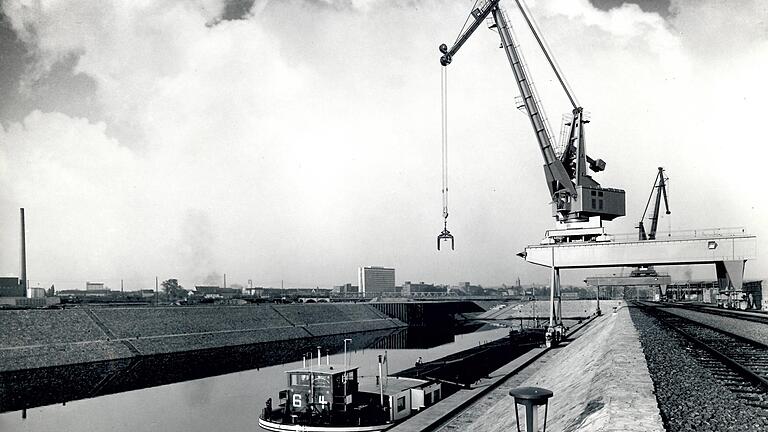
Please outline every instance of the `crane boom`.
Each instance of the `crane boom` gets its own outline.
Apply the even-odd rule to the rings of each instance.
[[[543,112],[533,92],[522,61],[522,57],[517,48],[504,13],[500,8],[494,7],[492,12],[495,24],[499,31],[503,47],[516,78],[516,82],[522,98],[541,151],[545,164],[545,173],[547,177],[550,194],[554,196],[558,192],[564,189],[571,195],[576,195],[576,191],[571,179],[562,163],[555,153],[552,139],[545,127]]]
[[[452,61],[453,57],[489,14],[493,15],[494,26],[498,28],[502,43],[515,76],[517,85],[523,100],[544,160],[549,190],[552,195],[562,189],[566,189],[568,193],[575,195],[576,191],[564,166],[555,153],[552,139],[546,129],[542,111],[530,86],[530,81],[525,73],[522,61],[503,11],[498,6],[499,0],[490,0],[479,8],[474,9],[471,14],[474,19],[449,50],[445,44],[440,46],[440,50],[443,54],[440,61],[443,66],[449,65]]]
[[[491,0],[479,8],[473,9],[471,13],[474,19],[470,26],[463,31],[459,36],[456,41],[450,49],[447,48],[446,44],[441,44],[439,49],[443,54],[440,61],[443,66],[448,66],[451,62],[453,57],[474,32],[481,25],[483,21],[489,14],[493,8],[497,6],[500,0]]]
[[[575,96],[565,80],[561,71],[554,58],[550,53],[548,48],[536,27],[532,18],[530,17],[529,12],[526,7],[522,4],[520,0],[515,0],[516,3],[521,13],[532,32],[538,44],[558,79],[574,110],[579,107],[579,105]]]
[[[558,223],[565,225],[565,230],[553,230],[564,234],[553,235],[556,241],[568,241],[572,238],[593,239],[602,234],[602,221],[625,215],[624,190],[602,187],[588,175],[587,168],[595,172],[603,171],[605,164],[604,160],[587,157],[584,135],[584,125],[589,122],[584,116],[583,108],[577,105],[576,99],[566,82],[533,22],[520,0],[515,0],[528,25],[574,108],[569,132],[562,154],[558,157],[554,149],[554,141],[547,128],[545,115],[533,87],[521,53],[512,33],[509,21],[498,0],[487,0],[471,12],[472,21],[459,36],[454,44],[449,49],[444,43],[440,47],[441,56],[440,61],[444,67],[449,65],[458,51],[486,18],[491,16],[494,22],[489,26],[498,32],[501,43],[513,72],[518,89],[544,161],[545,178],[552,201],[552,212]],[[587,229],[575,235],[570,229],[576,223]]]

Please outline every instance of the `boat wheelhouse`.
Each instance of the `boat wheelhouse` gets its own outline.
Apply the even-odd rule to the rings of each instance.
[[[360,384],[359,368],[325,364],[309,366],[287,371],[287,388],[279,392],[279,402],[275,407],[269,398],[259,420],[259,426],[269,431],[336,432],[369,432],[382,430],[439,400],[441,388],[439,383],[416,379],[376,376],[375,382]]]
[[[270,399],[259,420],[259,425],[267,430],[278,431],[374,431],[382,430],[390,425],[388,410],[377,402],[378,396],[359,392],[358,377],[358,368],[329,365],[318,365],[287,371],[287,388],[279,393],[279,405],[273,408]]]

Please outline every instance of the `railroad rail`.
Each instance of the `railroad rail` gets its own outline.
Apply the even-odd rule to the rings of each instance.
[[[739,319],[766,324],[768,324],[768,313],[762,312],[719,308],[719,307],[695,304],[676,303],[667,307],[675,307],[705,313]]]
[[[640,302],[633,302],[646,313],[680,334],[691,343],[691,352],[701,366],[710,371],[713,377],[719,381],[747,405],[753,407],[762,417],[768,417],[768,345],[737,335],[725,330],[697,322],[666,311],[657,305]]]

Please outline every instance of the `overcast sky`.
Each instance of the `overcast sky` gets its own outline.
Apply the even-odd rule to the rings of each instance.
[[[435,238],[442,228],[440,185],[440,69],[437,45],[454,41],[473,1],[256,1],[128,1],[120,2],[3,0],[0,50],[0,274],[18,275],[18,207],[27,208],[29,276],[33,285],[84,288],[84,281],[105,281],[115,289],[124,278],[128,290],[153,286],[155,276],[179,278],[184,286],[217,281],[224,272],[229,282],[265,286],[330,286],[355,281],[358,265],[395,266],[398,284],[405,280],[450,283],[466,280],[487,285],[548,281],[548,272],[514,256],[553,226],[539,151],[526,116],[515,109],[516,85],[496,34],[482,27],[458,53],[449,69],[450,229],[456,236],[456,251],[436,252]],[[764,1],[678,0],[626,4],[613,0],[529,0],[529,6],[581,104],[592,114],[586,137],[590,155],[607,160],[607,171],[594,176],[603,186],[626,189],[628,216],[607,224],[610,233],[631,233],[644,208],[658,165],[667,168],[672,216],[661,219],[661,231],[741,226],[760,236],[759,251],[765,251],[768,237],[765,185],[768,48],[768,7]],[[512,1],[504,0],[556,135],[568,104],[526,31]],[[768,259],[747,262],[747,278],[766,277]],[[713,267],[694,269],[693,277],[714,278]],[[584,273],[565,272],[564,282],[577,283]],[[676,269],[672,276],[683,277],[687,269]]]

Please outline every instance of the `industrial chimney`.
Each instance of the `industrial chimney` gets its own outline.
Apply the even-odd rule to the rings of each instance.
[[[21,285],[24,290],[24,297],[28,296],[27,289],[27,278],[26,255],[25,226],[25,219],[24,208],[20,208],[21,234],[21,257],[20,255],[21,263]]]

